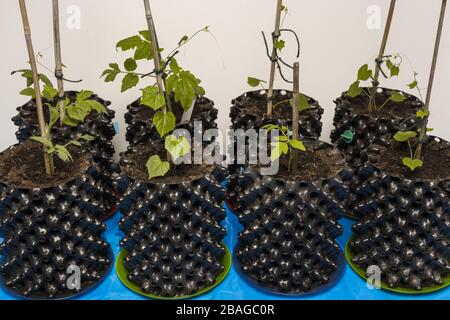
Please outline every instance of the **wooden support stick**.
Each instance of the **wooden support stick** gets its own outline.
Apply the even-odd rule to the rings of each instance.
[[[60,35],[59,7],[59,0],[52,0],[53,14],[53,23],[54,43],[55,65],[55,75],[57,79],[58,95],[58,99],[57,106],[59,110],[60,114],[60,125],[62,126],[64,123],[65,112],[64,111],[64,99],[65,95],[64,88],[64,84],[62,66],[61,44]]]
[[[442,0],[442,3],[436,38],[433,56],[431,69],[429,79],[425,104],[424,109],[429,112],[430,110],[430,105],[436,69],[439,52],[442,33],[445,17],[447,2],[447,0]],[[426,117],[421,127],[419,143],[416,152],[415,159],[421,159],[422,154],[423,144],[427,135],[428,121],[428,117]]]
[[[161,68],[161,62],[157,39],[156,30],[152,14],[150,5],[149,0],[143,0],[144,2],[145,9],[147,22],[151,40],[151,46],[155,68],[157,85],[161,96],[166,97],[166,105],[163,106],[163,113],[167,112],[167,100],[170,99],[170,96],[166,96],[164,82],[162,77]]]
[[[269,82],[268,96],[267,113],[268,117],[271,117],[273,112],[273,100],[272,102],[275,77],[276,65],[277,53],[277,49],[274,42],[273,45],[273,49],[271,59],[270,79]],[[283,9],[283,0],[277,0],[276,17],[274,33],[275,40],[280,36],[280,32],[281,16]]]
[[[25,3],[25,0],[19,0],[19,4],[22,17],[25,38],[32,72],[32,76],[34,87],[36,104],[39,126],[41,138],[48,139],[46,129],[45,119],[44,117],[42,100],[39,82],[39,78],[34,51],[32,43],[31,32],[27,11]],[[49,155],[47,151],[47,146],[43,145],[44,150],[44,159],[46,174],[51,176],[53,173],[53,169],[52,162]]]
[[[293,83],[294,81],[293,90],[293,97],[292,118],[292,139],[297,140],[299,135],[299,97],[300,93],[299,88],[299,64],[297,61],[294,65],[294,70]],[[298,173],[298,151],[294,147],[292,150],[291,172],[294,177]]]
[[[391,0],[387,21],[385,26],[384,33],[380,49],[377,60],[373,81],[373,87],[372,85],[370,96],[368,108],[369,112],[373,112],[374,110],[375,99],[376,91],[379,85],[380,67],[379,63],[383,58],[385,56],[385,52],[389,36],[393,18],[395,10],[396,0]]]

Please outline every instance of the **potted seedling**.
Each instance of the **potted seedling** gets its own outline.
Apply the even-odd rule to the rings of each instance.
[[[338,280],[345,268],[345,260],[342,251],[336,241],[337,237],[342,234],[342,229],[337,221],[343,213],[343,209],[339,204],[338,197],[346,197],[347,191],[338,177],[345,160],[336,149],[326,143],[311,139],[300,141],[298,123],[300,94],[298,89],[299,65],[297,62],[294,66],[294,82],[292,116],[294,123],[292,131],[281,125],[269,124],[263,127],[269,131],[275,131],[280,134],[272,141],[271,159],[279,162],[279,172],[273,176],[262,176],[257,167],[248,167],[242,175],[247,183],[244,187],[244,194],[238,201],[239,222],[245,227],[239,236],[239,242],[235,252],[237,268],[251,283],[258,287],[275,293],[289,295],[302,295],[311,294],[330,287]]]
[[[142,89],[141,107],[152,111],[151,122],[158,136],[135,146],[130,140],[130,146],[120,161],[125,181],[129,182],[129,187],[122,200],[119,209],[123,216],[118,225],[125,235],[121,242],[122,251],[117,259],[117,274],[124,284],[132,290],[142,295],[153,298],[174,299],[190,297],[201,294],[215,287],[224,279],[230,268],[230,256],[226,248],[221,243],[225,236],[225,231],[220,224],[226,215],[221,205],[225,197],[219,183],[214,178],[214,166],[205,164],[193,164],[176,162],[182,159],[191,158],[192,147],[187,135],[176,136],[174,131],[183,118],[189,119],[190,115],[175,116],[176,108],[181,108],[182,113],[191,113],[192,106],[202,108],[204,91],[199,85],[200,81],[189,72],[180,68],[174,57],[176,50],[165,59],[162,59],[149,0],[143,0],[149,29],[140,33],[143,37],[138,41],[143,41],[154,63],[154,69],[151,73],[156,83]],[[191,38],[183,37],[179,47]]]
[[[366,64],[359,68],[356,81],[352,83],[347,91],[335,101],[336,105],[334,120],[334,129],[331,134],[331,141],[344,153],[347,163],[355,172],[347,177],[347,183],[353,191],[373,173],[359,170],[364,163],[361,153],[373,142],[378,138],[387,134],[392,134],[400,130],[414,130],[419,127],[422,121],[417,115],[424,108],[421,100],[407,93],[401,91],[380,87],[380,78],[396,78],[402,70],[403,57],[399,54],[386,54],[385,51],[395,10],[396,0],[391,0],[390,8],[380,49],[374,68]],[[355,197],[354,192],[350,192],[349,198],[346,202],[346,210],[349,217],[356,218],[354,211],[355,204],[360,200]],[[413,89],[417,88],[417,73],[414,72],[414,80],[405,86],[405,88]]]
[[[248,92],[233,100],[230,115],[234,132],[239,129],[247,130],[252,129],[258,130],[268,124],[276,124],[291,129],[293,125],[292,114],[293,92],[288,90],[278,90],[274,89],[277,72],[285,82],[292,83],[284,74],[283,69],[292,70],[292,65],[288,64],[282,56],[287,44],[286,35],[292,35],[297,43],[297,58],[300,54],[300,43],[297,35],[293,30],[282,27],[288,13],[288,8],[284,6],[282,0],[277,0],[275,27],[269,42],[263,31],[262,33],[266,49],[266,54],[270,61],[270,74],[268,82],[254,77],[248,77],[247,84],[257,90]],[[319,138],[322,131],[321,119],[323,110],[317,101],[300,93],[298,107],[300,112],[299,119],[300,135],[306,137]],[[229,167],[230,175],[228,183],[229,200],[228,204],[235,210],[236,200],[240,193],[239,180],[239,173],[243,166],[234,161],[233,165]],[[234,135],[234,145],[238,138]]]
[[[111,141],[116,133],[112,122],[115,112],[107,107],[111,103],[100,98],[90,90],[72,91],[65,91],[64,82],[79,82],[66,79],[63,74],[63,67],[61,55],[61,48],[59,20],[59,5],[58,0],[52,0],[53,10],[53,18],[55,61],[55,69],[54,73],[41,62],[42,53],[37,53],[35,60],[48,71],[53,73],[57,83],[56,88],[48,76],[41,72],[38,76],[43,89],[41,93],[43,100],[45,121],[50,122],[50,107],[56,108],[60,114],[59,120],[53,124],[49,134],[55,142],[63,145],[81,135],[89,133],[97,138],[84,144],[89,150],[99,170],[96,180],[104,187],[104,196],[98,200],[105,208],[106,213],[104,218],[115,212],[116,197],[112,177],[115,171],[113,165],[114,146]],[[31,100],[24,105],[17,108],[19,114],[12,119],[18,129],[16,135],[20,143],[24,143],[39,132],[35,93],[33,88],[32,73],[31,69],[23,69],[12,72],[26,79],[26,88],[19,92],[23,95],[31,97]]]
[[[152,40],[148,30],[142,30],[136,35],[123,39],[116,44],[116,50],[133,53],[122,64],[110,63],[108,68],[103,72],[102,76],[106,82],[112,82],[121,77],[121,93],[138,86],[141,81],[150,80],[150,85],[141,89],[141,96],[127,107],[128,111],[125,115],[125,120],[127,125],[126,138],[130,145],[134,145],[154,139],[160,139],[162,130],[158,127],[161,117],[163,103],[168,112],[167,116],[171,124],[176,123],[177,129],[187,129],[193,137],[196,132],[202,134],[205,130],[218,127],[215,122],[218,112],[212,101],[205,97],[205,91],[200,85],[200,81],[194,74],[180,66],[176,58],[180,51],[200,34],[210,32],[208,25],[189,36],[184,34],[173,50],[168,53],[165,59],[161,59],[164,49],[158,47],[158,53],[161,63],[157,70],[149,73],[138,71],[138,63],[153,60],[154,55],[151,49]],[[158,87],[153,84],[155,80],[161,82],[168,91],[161,93]],[[197,127],[193,126],[198,122]]]
[[[431,96],[447,2],[443,0],[426,99],[418,116],[423,119],[419,130],[399,131],[393,135],[381,138],[368,148],[366,157],[376,174],[355,191],[360,194],[365,194],[365,198],[357,207],[357,212],[365,217],[353,227],[354,235],[347,245],[347,257],[354,270],[364,278],[373,276],[373,272],[377,272],[381,277],[381,287],[392,291],[411,294],[432,292],[450,285],[449,215],[450,205],[450,143],[437,137],[427,136]]]
[[[95,179],[96,169],[92,165],[92,159],[81,147],[83,142],[89,142],[96,138],[88,134],[81,134],[74,139],[60,144],[51,134],[53,127],[60,121],[62,113],[66,111],[65,106],[60,109],[48,104],[49,118],[47,122],[44,115],[44,105],[41,95],[39,76],[37,69],[25,1],[19,0],[31,69],[31,76],[35,97],[35,112],[38,118],[39,134],[23,144],[15,145],[0,153],[0,235],[4,240],[0,247],[0,283],[9,292],[20,297],[39,299],[56,298],[66,298],[82,293],[100,282],[112,265],[112,252],[110,246],[101,236],[106,227],[95,218],[105,212],[97,200],[102,194],[101,187]]]

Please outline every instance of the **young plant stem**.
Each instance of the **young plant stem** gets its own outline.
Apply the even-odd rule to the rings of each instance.
[[[300,95],[299,88],[299,62],[294,62],[293,83],[294,81],[293,88],[293,96],[292,119],[292,139],[297,141],[299,132],[299,93]],[[298,171],[298,165],[297,167],[298,159],[298,151],[294,148],[292,148],[292,159],[290,167],[291,172],[293,176],[297,175]]]
[[[277,58],[277,49],[274,43],[273,44],[273,48],[271,58],[271,63],[270,76],[268,92],[267,117],[272,117],[273,109],[273,91],[275,79],[276,66]],[[283,8],[283,0],[277,0],[276,16],[275,27],[273,35],[273,41],[274,42],[278,39],[280,35],[281,16]]]
[[[65,113],[64,108],[64,99],[65,95],[64,88],[64,84],[62,68],[61,46],[60,35],[59,7],[59,0],[52,0],[53,14],[53,23],[54,43],[55,65],[55,75],[57,79],[58,95],[57,106],[59,110],[60,114],[60,125],[63,126],[64,122]]]
[[[43,110],[43,106],[40,87],[39,83],[39,79],[36,62],[32,41],[31,34],[31,30],[30,26],[26,7],[25,0],[19,0],[20,11],[21,11],[24,33],[26,41],[29,58],[29,62],[31,67],[32,72],[32,76],[34,87],[36,104],[40,134],[43,139],[48,139],[46,131],[46,125]],[[48,147],[43,144],[45,170],[47,175],[53,175],[54,171],[53,161],[51,155],[47,152]]]
[[[373,83],[372,87],[370,90],[370,94],[368,108],[368,110],[371,114],[375,108],[375,98],[376,94],[379,84],[379,79],[381,68],[379,63],[381,62],[384,56],[390,31],[395,10],[396,0],[391,0],[389,11],[382,41],[375,68],[375,71],[372,83]]]
[[[427,94],[425,103],[424,108],[428,113],[430,109],[430,104],[435,75],[440,45],[445,17],[447,2],[447,0],[442,0],[442,3],[436,38],[431,68],[428,86],[427,90]],[[419,142],[416,150],[415,157],[417,159],[421,159],[423,147],[427,134],[427,130],[429,117],[425,117],[422,125],[420,129],[420,133]]]

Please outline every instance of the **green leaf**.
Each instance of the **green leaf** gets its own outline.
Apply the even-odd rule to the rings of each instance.
[[[282,135],[278,137],[278,141],[283,142],[288,142],[288,138],[285,136]]]
[[[121,71],[117,63],[113,63],[109,64],[110,69],[106,69],[101,76],[102,77],[106,76],[105,78],[105,82],[113,82]]]
[[[141,59],[151,60],[153,57],[151,50],[151,45],[147,42],[140,42],[142,43],[138,45],[135,52],[134,57],[135,60],[143,60]]]
[[[82,146],[80,142],[76,140],[73,140],[69,142],[70,144],[80,147]]]
[[[179,67],[177,60],[175,58],[171,58],[173,59],[171,60],[169,65],[172,72],[175,73],[179,73],[181,70],[180,65]]]
[[[68,115],[67,115],[65,116],[63,121],[64,125],[72,127],[77,127],[79,123],[80,122],[72,118]]]
[[[59,118],[60,114],[58,108],[52,106],[52,105],[48,103],[44,104],[49,108],[50,118],[49,124],[48,125],[50,128],[56,123]]]
[[[354,98],[361,95],[363,91],[363,89],[358,85],[360,85],[360,81],[355,81],[357,82],[352,83],[349,88],[346,94],[348,96]]]
[[[38,142],[48,147],[53,147],[53,143],[48,139],[38,136],[32,136],[30,139],[34,141]]]
[[[156,177],[161,177],[167,174],[167,173],[170,169],[170,163],[166,161],[161,161],[161,158],[157,155],[153,155],[155,156],[150,157],[146,165],[150,179],[152,179]]]
[[[40,80],[41,81],[43,82],[45,86],[52,87],[53,87],[53,85],[49,78],[45,75],[43,74],[39,74],[38,76]]]
[[[394,139],[398,142],[404,142],[408,141],[408,140],[416,137],[417,135],[417,133],[413,131],[408,131],[404,132],[400,131],[394,135]]]
[[[87,134],[84,134],[82,135],[78,138],[88,142],[95,140],[95,137],[92,136]]]
[[[299,94],[299,102],[298,106],[299,112],[301,112],[309,108],[310,106],[308,100],[308,99],[305,95],[301,94]],[[294,98],[291,98],[290,103],[293,108],[294,105]]]
[[[107,111],[106,107],[102,104],[95,100],[87,100],[89,101],[85,101],[91,106],[89,107],[99,113],[107,113]]]
[[[77,94],[76,101],[79,102],[84,101],[91,97],[93,94],[93,92],[88,90],[82,90]]]
[[[266,83],[266,81],[251,77],[248,77],[247,83],[252,87],[258,87],[260,84],[265,83]]]
[[[54,97],[58,94],[58,90],[52,87],[46,86],[44,86],[44,88],[42,92],[42,96],[46,99],[50,101],[54,99]]]
[[[177,139],[174,135],[170,135],[166,137],[165,142],[165,146],[166,150],[170,153],[173,159],[174,160],[175,160],[182,157],[188,153],[189,153],[191,147],[188,140],[187,141],[186,137],[182,136]]]
[[[390,91],[390,99],[395,102],[403,102],[407,99],[406,98],[401,92],[395,91]]]
[[[58,157],[65,162],[73,159],[70,153],[67,149],[67,148],[61,145],[55,145],[56,152]]]
[[[415,79],[412,83],[408,84],[409,89],[415,89],[418,85],[417,79],[416,81]]]
[[[89,114],[89,111],[81,104],[75,104],[77,105],[73,105],[67,108],[67,113],[72,119],[77,120],[83,122],[88,114]]]
[[[285,41],[280,39],[278,40],[276,40],[274,44],[276,49],[280,51],[285,48]]]
[[[416,112],[417,119],[418,118],[423,119],[429,116],[430,114],[430,112],[424,109],[421,109]]]
[[[291,147],[292,147],[301,151],[306,151],[306,147],[304,146],[303,142],[300,141],[295,139],[292,139],[290,142]]]
[[[141,90],[143,94],[142,93],[141,104],[142,104],[151,108],[156,111],[165,105],[165,97],[160,95],[159,90],[157,87],[153,86],[149,86]]]
[[[366,81],[372,77],[373,71],[370,69],[369,68],[368,64],[364,64],[358,71],[358,80],[361,81]]]
[[[354,133],[350,130],[346,130],[341,136],[341,137],[344,141],[345,143],[350,144],[352,142],[353,142],[354,137]]]
[[[176,118],[172,112],[169,112],[165,113],[161,111],[157,111],[154,115],[153,119],[153,123],[157,130],[160,136],[163,137],[168,133],[174,130],[176,122]]]
[[[127,74],[126,74],[122,81],[122,82],[121,92],[124,92],[136,86],[139,82],[139,78],[137,74],[133,73],[129,73]]]
[[[137,35],[121,40],[116,44],[116,48],[120,48],[123,51],[125,51],[136,48],[137,46],[143,42],[143,40],[138,36]]]
[[[26,88],[21,91],[20,90],[20,94],[25,96],[29,96],[33,98],[35,98],[35,90],[32,88]]]
[[[127,58],[129,59],[125,60],[124,65],[125,70],[129,71],[130,72],[135,71],[137,69],[137,65],[136,61],[132,58]]]
[[[191,107],[194,100],[197,96],[197,92],[201,87],[198,85],[202,82],[198,79],[190,72],[182,69],[179,73],[172,73],[169,77],[166,82],[166,91],[175,93],[175,100],[180,103],[185,111]]]
[[[274,161],[280,158],[283,154],[287,154],[289,150],[288,144],[283,142],[275,142],[277,143],[272,143],[272,147],[273,145],[274,147],[271,152],[271,160]]]
[[[180,46],[186,42],[189,38],[187,35],[184,35],[180,40],[178,43],[178,46]]]
[[[143,31],[139,31],[139,34],[146,40],[150,42],[151,41],[150,34],[149,30],[141,30]]]
[[[392,61],[388,60],[386,61],[386,65],[390,71],[390,77],[398,76],[400,71],[399,66],[392,63]]]
[[[419,168],[423,167],[423,161],[419,159],[405,158],[404,157],[402,161],[405,166],[406,166],[412,171],[414,171]]]

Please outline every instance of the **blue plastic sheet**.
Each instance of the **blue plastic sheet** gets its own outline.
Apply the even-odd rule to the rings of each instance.
[[[411,299],[450,300],[450,288],[431,294],[425,295],[400,295],[387,292],[380,290],[371,290],[367,288],[366,282],[356,275],[347,264],[344,275],[338,283],[330,289],[317,295],[309,296],[300,299],[341,300],[400,300]],[[254,288],[239,276],[233,267],[229,274],[222,284],[221,284],[212,291],[195,299],[204,300],[208,300],[221,299],[225,300],[236,299],[259,300],[266,300],[287,299],[283,296],[271,295]],[[105,280],[98,286],[84,295],[76,298],[86,300],[136,300],[147,299],[129,290],[120,282],[113,269]],[[120,252],[119,241],[123,235],[118,228],[118,222],[120,217],[120,213],[118,213],[107,222],[108,230],[106,234],[106,239],[111,243],[115,256]],[[226,240],[227,246],[232,250],[236,244],[237,240],[237,234],[241,229],[236,217],[232,212],[227,209],[227,217],[225,223],[228,234]],[[343,249],[346,242],[349,238],[351,234],[351,226],[354,222],[345,218],[340,221],[344,228],[344,235],[337,240]],[[9,295],[2,289],[0,289],[0,299],[5,300],[16,299]]]

